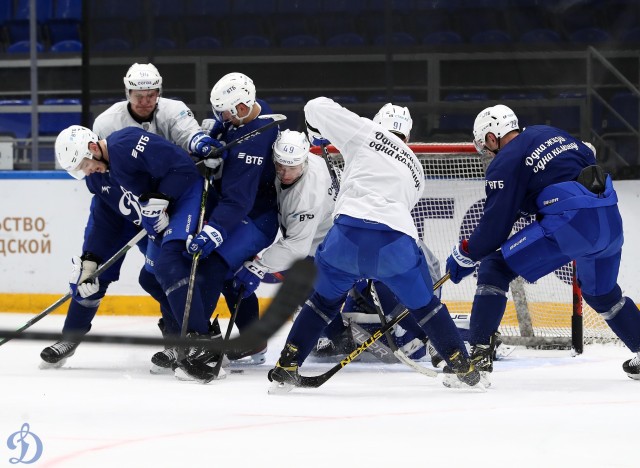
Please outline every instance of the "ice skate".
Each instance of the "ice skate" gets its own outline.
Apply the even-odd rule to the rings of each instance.
[[[449,388],[470,388],[479,389],[485,392],[486,388],[481,380],[481,375],[475,368],[470,359],[463,355],[461,351],[458,350],[453,353],[449,359],[449,365],[445,366],[443,373],[443,385]]]
[[[638,355],[632,359],[628,360],[623,363],[623,369],[629,378],[636,380],[640,380],[640,352]]]
[[[436,368],[443,368],[446,364],[444,360],[438,353],[434,346],[432,345],[430,340],[428,341],[427,342],[427,346],[428,352],[430,356],[432,366]]]
[[[287,343],[281,354],[280,358],[273,369],[269,370],[268,377],[269,381],[273,382],[268,391],[269,394],[282,394],[290,392],[293,388],[300,385],[300,377],[298,371],[298,350],[296,346],[290,343]]]
[[[178,353],[177,348],[171,347],[161,351],[154,354],[151,359],[152,365],[150,369],[150,374],[167,374],[173,372],[173,366],[176,362],[178,357]]]
[[[320,337],[312,353],[315,358],[321,359],[332,358],[336,356],[344,356],[350,354],[357,346],[354,340],[350,324],[337,336],[333,339],[325,337]]]
[[[212,361],[205,363],[196,359],[185,358],[184,360],[177,362],[177,366],[174,372],[175,378],[181,381],[196,381],[202,383],[208,383],[214,380],[221,380],[226,378],[227,374],[225,370],[221,367],[217,375],[214,375],[214,369],[218,361]]]
[[[77,347],[79,346],[79,342],[59,341],[54,344],[43,349],[40,355],[43,361],[39,364],[41,369],[58,368],[64,365],[69,357],[73,356]]]
[[[173,367],[175,376],[178,380],[187,381],[194,380],[203,383],[207,383],[213,380],[218,380],[226,378],[226,373],[222,367],[229,362],[226,356],[222,356],[223,362],[223,366],[220,367],[218,375],[214,375],[214,370],[219,359],[221,359],[221,353],[218,351],[214,351],[205,346],[199,346],[196,344],[187,350],[185,358],[176,361]],[[187,334],[187,338],[199,339],[205,342],[210,341],[221,340],[221,333],[217,318],[211,324],[208,334],[191,333]]]
[[[476,370],[480,373],[483,384],[488,388],[490,385],[490,375],[493,370],[493,364],[496,354],[496,349],[501,343],[499,339],[499,333],[495,332],[490,338],[489,344],[477,344],[472,346],[470,359]]]
[[[267,350],[267,346],[266,344],[262,347],[258,347],[254,349],[241,353],[233,352],[229,352],[227,355],[229,362],[229,366],[244,365],[260,365],[265,363]]]

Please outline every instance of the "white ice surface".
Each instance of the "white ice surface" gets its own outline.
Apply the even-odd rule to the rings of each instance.
[[[320,467],[327,468],[373,466],[414,467],[640,467],[637,454],[640,414],[640,382],[629,379],[620,368],[623,361],[633,356],[625,347],[590,345],[582,356],[570,357],[568,351],[538,351],[519,348],[505,360],[496,363],[491,388],[485,393],[444,388],[441,382],[416,373],[401,365],[351,363],[319,389],[298,389],[284,396],[267,395],[267,371],[277,361],[288,327],[271,340],[266,364],[206,385],[176,381],[172,375],[150,375],[150,357],[158,348],[83,344],[63,369],[39,370],[39,351],[51,343],[12,341],[0,347],[0,466],[13,466],[8,459],[18,454],[8,448],[6,439],[27,421],[45,448],[35,467]],[[94,333],[159,335],[153,317],[96,317],[93,326]],[[16,329],[32,316],[24,314],[0,314],[0,328]],[[64,317],[50,315],[31,329],[59,331]],[[302,372],[311,376],[328,368],[328,364],[305,364]]]

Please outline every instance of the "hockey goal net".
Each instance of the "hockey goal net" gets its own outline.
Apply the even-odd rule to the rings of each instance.
[[[485,197],[484,180],[486,167],[490,161],[484,161],[470,143],[414,143],[409,145],[420,160],[427,180],[423,196],[413,210],[412,215],[421,238],[438,259],[443,275],[445,262],[451,251],[453,245],[461,239],[469,237],[482,215]],[[573,264],[568,264],[532,284],[520,278],[515,279],[510,286],[506,311],[499,330],[504,341],[511,344],[539,347],[572,347],[578,352],[582,352],[582,343],[607,342],[617,341],[616,337],[600,316],[583,302],[579,289],[575,283]],[[442,290],[442,299],[453,316],[459,317],[469,315],[476,285],[476,274],[465,278],[459,285],[445,284]],[[338,170],[342,165],[342,158],[335,148],[328,146],[328,152]],[[514,226],[514,232],[526,226],[531,220],[522,218]]]

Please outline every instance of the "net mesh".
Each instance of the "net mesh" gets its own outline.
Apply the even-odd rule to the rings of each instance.
[[[409,145],[420,160],[427,180],[424,194],[411,212],[419,234],[429,248],[439,260],[442,270],[455,242],[470,236],[482,215],[485,197],[484,178],[486,168],[490,161],[477,154],[472,144],[457,143],[443,144],[414,143]],[[518,277],[510,286],[506,311],[499,329],[503,337],[518,337],[517,343],[534,345],[567,346],[571,343],[571,319],[573,311],[573,294],[572,265],[568,264],[532,284]],[[442,299],[452,314],[469,314],[476,286],[476,274],[463,279],[458,285],[443,286]],[[605,342],[616,342],[617,338],[599,315],[587,305],[583,303],[583,323],[584,343]],[[329,153],[338,172],[344,162],[335,148],[329,147]],[[532,219],[520,219],[514,226],[514,232],[526,226]]]

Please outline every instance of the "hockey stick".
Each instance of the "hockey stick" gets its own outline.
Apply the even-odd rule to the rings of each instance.
[[[222,154],[226,150],[237,145],[256,137],[266,130],[286,120],[286,116],[282,114],[267,114],[256,117],[259,119],[273,119],[273,121],[242,136],[232,141],[220,148],[216,148],[210,153],[211,157]],[[195,284],[195,279],[199,262],[201,251],[195,254],[193,258],[189,277],[187,294],[183,316],[183,321],[181,331],[181,337],[185,337],[187,332],[189,319]],[[204,220],[207,197],[210,185],[211,169],[207,168],[204,178],[205,179],[196,234],[200,232],[204,225]],[[179,359],[184,359],[186,350],[185,349],[179,349]],[[203,164],[204,160],[197,162]]]
[[[278,331],[293,314],[299,305],[311,294],[315,277],[315,267],[312,261],[304,259],[296,261],[292,266],[289,274],[278,290],[271,303],[260,319],[248,327],[243,334],[229,340],[191,339],[176,337],[161,338],[142,336],[103,335],[85,335],[81,333],[65,335],[65,339],[78,342],[154,346],[183,347],[196,346],[220,352],[224,350],[230,351],[245,352],[252,349],[266,341]],[[48,341],[60,341],[62,337],[61,333],[30,332],[22,333],[18,331],[0,330],[0,336],[9,339]]]
[[[389,364],[396,364],[397,360],[390,348],[380,341],[376,341],[366,350],[382,363]],[[353,321],[349,323],[355,343],[356,342],[359,346],[371,337],[370,333],[358,324]]]
[[[123,247],[85,279],[89,280],[94,279],[100,275],[117,261],[129,250],[147,235],[146,230],[142,230],[128,242]],[[14,333],[19,334],[23,331],[27,329],[36,323],[63,304],[72,297],[72,293],[68,293],[59,299],[54,303],[39,314],[34,317],[27,322]],[[16,338],[14,335],[0,340],[0,346],[14,338]]]
[[[350,363],[375,342],[378,340],[389,330],[396,324],[403,319],[410,313],[406,309],[395,317],[384,326],[373,333],[369,339],[368,339],[328,371],[322,374],[315,376],[304,376],[300,375],[300,387],[305,388],[318,388],[344,367]]]
[[[244,287],[241,286],[238,291],[238,295],[237,302],[231,315],[224,338],[225,342],[229,341],[231,333],[243,298]],[[215,366],[210,376],[203,383],[208,383],[218,377],[224,358],[226,354],[226,350],[223,349]]]
[[[265,114],[257,116],[257,119],[273,119],[273,121],[259,128],[255,129],[240,137],[230,142],[219,148],[215,148],[203,159],[195,164],[197,165],[204,163],[204,160],[214,158],[230,148],[256,137],[265,131],[287,120],[287,117],[282,114]]]
[[[326,143],[320,146],[324,160],[331,178],[332,182],[332,187],[334,188],[336,196],[339,191],[340,187],[340,182],[335,166],[330,158],[329,152],[328,152]]]
[[[393,353],[398,360],[404,364],[412,368],[413,370],[429,377],[436,378],[438,373],[430,369],[423,367],[408,357],[402,350],[398,348],[388,330],[385,334],[388,344]],[[372,280],[368,280],[368,284],[374,304],[377,313],[383,326],[387,323],[375,286]]]
[[[200,250],[193,256],[187,288],[187,293],[183,315],[183,319],[180,337],[184,338],[187,333],[193,295],[195,284],[195,279],[200,257],[202,251]],[[211,169],[207,168],[204,178],[204,184],[197,227],[195,235],[198,235],[203,228],[206,204],[210,185]],[[186,356],[187,352],[187,348],[178,348],[178,360],[183,360]]]
[[[307,388],[317,388],[322,385],[334,375],[351,362],[374,343],[382,337],[384,333],[390,329],[409,314],[409,310],[405,309],[403,311],[378,330],[374,332],[370,338],[363,343],[351,353],[337,364],[326,372],[316,376],[304,376],[300,375],[300,387]],[[434,284],[434,291],[441,286],[449,279],[449,272]]]

